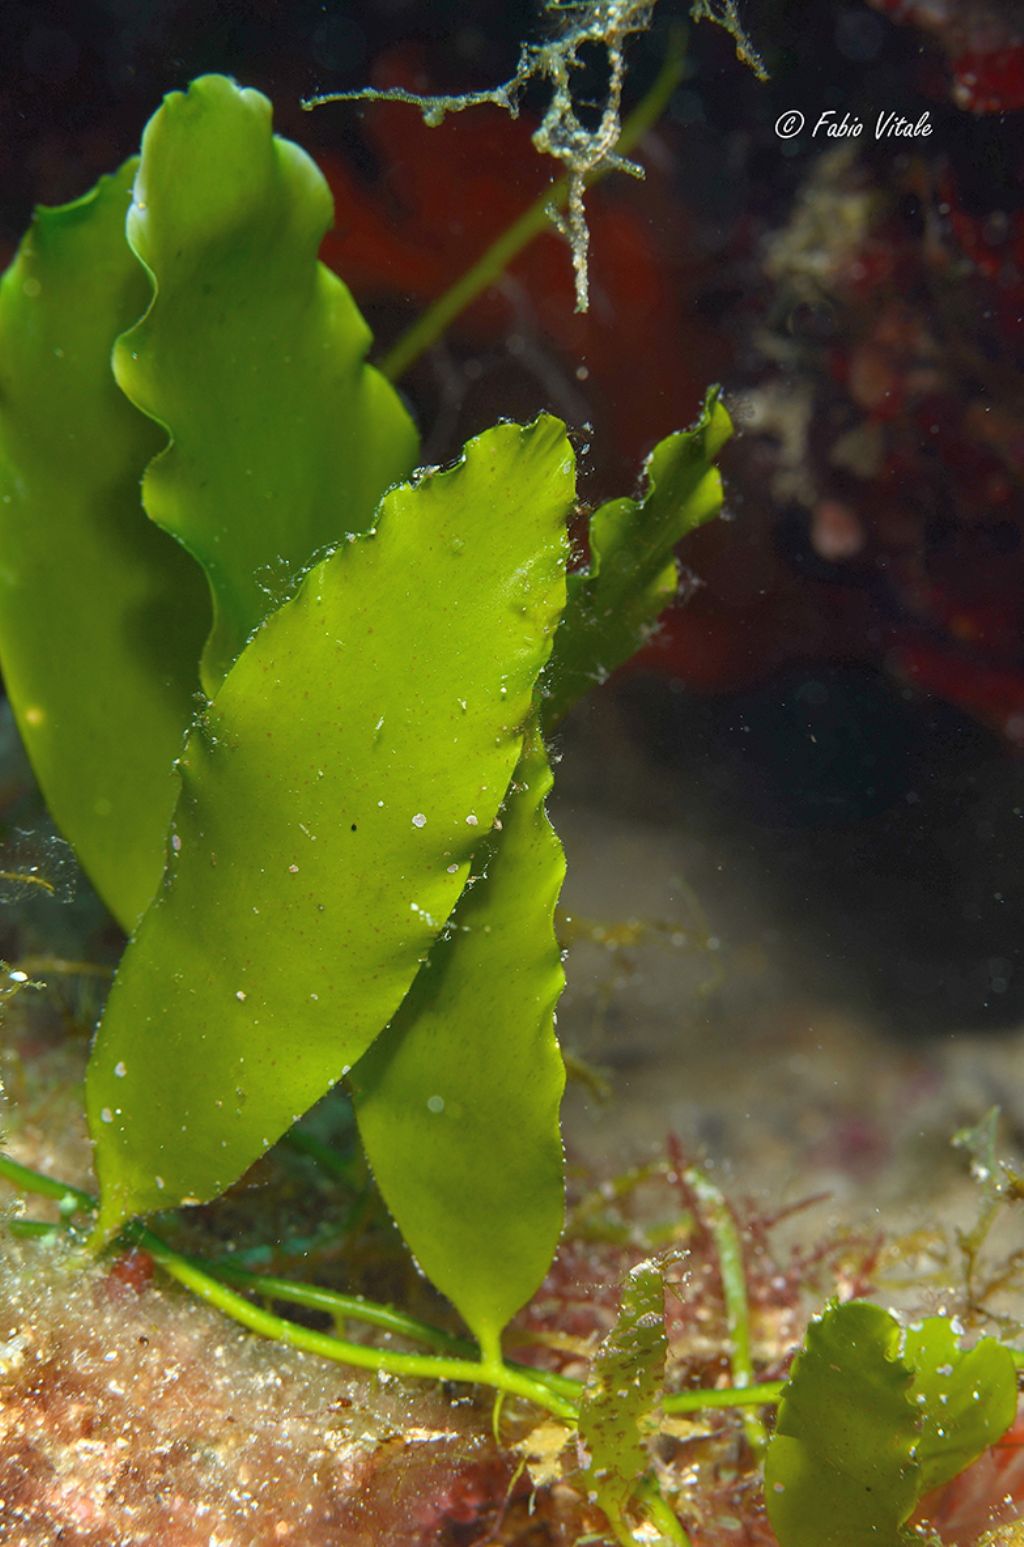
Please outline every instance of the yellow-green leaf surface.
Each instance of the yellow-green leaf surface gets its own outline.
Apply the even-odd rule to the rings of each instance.
[[[642,647],[660,615],[678,594],[678,569],[673,550],[682,538],[718,513],[722,502],[721,476],[713,463],[733,429],[716,387],[711,389],[696,425],[662,439],[646,461],[646,493],[638,500],[622,498],[605,503],[594,512],[589,525],[590,567],[570,575],[567,607],[545,678],[544,722],[553,725],[577,699]]]
[[[198,686],[197,660],[211,617],[201,572],[177,544],[147,521],[138,495],[142,472],[164,437],[118,392],[109,359],[115,338],[144,311],[150,288],[123,234],[135,165],[130,164],[75,204],[40,211],[0,287],[0,662],[22,735],[50,810],[109,907],[128,930],[157,890],[178,782],[171,766],[183,743]]]
[[[153,520],[179,538],[205,569],[213,597],[215,622],[201,663],[204,686],[211,695],[255,627],[326,547],[370,526],[381,493],[412,470],[418,448],[414,426],[391,386],[364,362],[371,336],[346,287],[315,256],[334,213],[329,187],[317,167],[299,147],[271,134],[271,105],[265,97],[219,76],[208,76],[169,96],[147,126],[127,229],[129,243],[152,277],[152,305],[143,320],[120,340],[113,359],[117,380],[132,402],[165,427],[171,441],[147,471],[142,497]]]
[[[465,895],[455,915],[460,930],[438,944],[393,1024],[369,1051],[353,1075],[363,1144],[397,1223],[429,1277],[451,1298],[490,1354],[502,1325],[537,1287],[554,1253],[563,1204],[556,1117],[562,1077],[553,1031],[553,1007],[561,984],[550,973],[556,952],[546,902],[561,881],[552,868],[545,886],[541,856],[545,840],[557,854],[540,806],[532,806],[532,828],[517,797],[475,889]],[[720,508],[720,479],[710,463],[730,431],[729,419],[712,391],[697,427],[663,441],[649,460],[649,489],[643,501],[618,501],[601,509],[592,520],[592,569],[569,580],[571,598],[543,684],[543,717],[550,723],[609,667],[628,656],[677,589],[673,543]]]
[[[914,1373],[900,1355],[902,1330],[891,1315],[880,1307],[863,1301],[833,1306],[809,1326],[804,1350],[798,1356],[780,1402],[776,1432],[768,1448],[765,1464],[765,1497],[769,1518],[781,1547],[903,1547],[914,1539],[903,1527],[919,1495],[919,1469],[912,1455],[919,1436],[919,1420],[909,1394]]]
[[[651,1463],[647,1444],[660,1405],[667,1345],[664,1322],[664,1285],[662,1264],[648,1259],[635,1266],[626,1277],[615,1325],[601,1344],[592,1363],[580,1409],[580,1438],[589,1456],[585,1483],[596,1495],[620,1541],[635,1539],[626,1519],[626,1511]]]
[[[545,416],[531,426],[501,425],[474,440],[455,469],[394,490],[383,502],[376,533],[346,544],[309,574],[296,597],[274,613],[245,649],[187,746],[166,882],[124,955],[90,1061],[86,1095],[101,1187],[100,1238],[130,1215],[220,1193],[359,1058],[396,1009],[465,885],[474,849],[492,827],[520,754],[530,702],[564,599],[565,520],[573,498],[572,456],[561,424]]]
[[[536,1289],[551,1262],[563,1224],[563,1174],[559,1113],[565,1073],[554,1032],[554,1007],[564,982],[553,917],[564,872],[563,852],[543,809],[552,778],[539,735],[532,732],[501,816],[502,828],[474,859],[475,880],[462,895],[444,938],[439,940],[393,1021],[352,1072],[360,1135],[380,1189],[406,1241],[427,1275],[454,1303],[488,1355],[495,1356],[501,1328]]]
[[[902,1359],[915,1373],[911,1399],[918,1410],[922,1428],[914,1454],[920,1469],[919,1490],[923,1494],[952,1480],[986,1449],[997,1442],[1015,1420],[1017,1405],[1017,1379],[1014,1358],[1009,1349],[992,1338],[981,1339],[973,1348],[963,1351],[949,1318],[935,1316],[906,1329]]]

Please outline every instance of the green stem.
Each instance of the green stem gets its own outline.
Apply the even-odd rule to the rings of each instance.
[[[472,1357],[477,1351],[470,1342],[406,1315],[389,1306],[322,1287],[249,1271],[223,1261],[200,1263],[190,1259],[212,1276],[249,1289],[264,1299],[274,1299],[325,1312],[340,1320],[357,1320],[441,1351]]]
[[[488,1385],[526,1399],[561,1418],[573,1420],[577,1412],[573,1404],[553,1392],[540,1378],[504,1364],[428,1354],[411,1354],[382,1350],[300,1326],[261,1309],[166,1246],[161,1240],[143,1226],[133,1226],[130,1237],[149,1252],[165,1272],[197,1296],[249,1330],[267,1338],[340,1363],[393,1375]]]
[[[713,1239],[721,1276],[731,1350],[731,1367],[735,1384],[742,1387],[751,1384],[754,1371],[751,1348],[746,1280],[741,1241],[733,1216],[722,1193],[700,1170],[690,1167],[683,1176],[699,1204],[701,1218]]]
[[[34,1238],[47,1237],[60,1233],[61,1227],[51,1222],[27,1219],[13,1219],[8,1222],[7,1227],[11,1235],[16,1238]]]
[[[706,1409],[723,1409],[773,1405],[777,1403],[786,1383],[782,1381],[756,1383],[743,1387],[685,1390],[667,1395],[662,1402],[663,1411],[667,1414],[696,1412]]]
[[[464,1358],[477,1358],[475,1344],[443,1329],[361,1295],[344,1295],[335,1289],[323,1289],[317,1284],[304,1284],[288,1278],[274,1278],[268,1273],[250,1273],[227,1262],[196,1262],[196,1267],[216,1278],[226,1278],[267,1299],[283,1299],[293,1306],[304,1306],[310,1310],[324,1310],[340,1320],[363,1321],[371,1326],[438,1350],[442,1354],[457,1354]],[[510,1359],[507,1368],[524,1372],[573,1402],[579,1402],[584,1383],[548,1369],[536,1369]]]
[[[730,1345],[730,1362],[734,1387],[742,1389],[753,1386],[754,1370],[750,1336],[749,1307],[742,1243],[733,1215],[722,1193],[698,1168],[690,1167],[683,1176],[696,1198],[702,1219],[713,1240],[720,1269]],[[749,1442],[759,1455],[767,1444],[767,1433],[758,1415],[751,1413],[743,1417]]]
[[[451,323],[485,290],[495,283],[519,254],[535,238],[550,226],[549,209],[564,207],[569,194],[570,179],[564,176],[553,183],[495,240],[479,259],[441,296],[426,309],[380,361],[379,369],[390,381],[397,381],[445,332]],[[664,62],[650,90],[625,122],[616,148],[617,154],[625,157],[659,119],[682,75],[684,50],[681,31],[670,32]],[[604,167],[595,172],[588,185],[596,184],[612,168]]]
[[[651,1523],[657,1528],[665,1542],[674,1547],[691,1547],[690,1538],[673,1510],[663,1496],[655,1478],[650,1475],[642,1481],[637,1495],[644,1507]]]
[[[475,1345],[471,1342],[407,1315],[390,1306],[323,1287],[247,1271],[226,1263],[201,1263],[194,1260],[195,1265],[215,1278],[225,1278],[251,1290],[261,1296],[324,1311],[340,1319],[357,1320],[435,1349],[473,1359],[479,1356]],[[507,1367],[527,1373],[567,1398],[578,1401],[582,1388],[582,1382],[550,1371],[540,1371],[510,1360]]]
[[[5,1154],[0,1153],[0,1175],[13,1185],[35,1194],[53,1199],[60,1203],[72,1198],[80,1211],[95,1211],[98,1202],[91,1194],[43,1175],[19,1163]]]
[[[343,1181],[351,1185],[356,1176],[358,1165],[356,1161],[342,1156],[328,1145],[323,1143],[312,1136],[293,1129],[284,1138],[284,1144],[295,1152],[313,1160],[323,1171],[337,1180]]]
[[[601,1505],[618,1547],[634,1547],[636,1536],[630,1523],[625,1516],[609,1499]],[[582,1540],[589,1542],[596,1539],[588,1536]]]

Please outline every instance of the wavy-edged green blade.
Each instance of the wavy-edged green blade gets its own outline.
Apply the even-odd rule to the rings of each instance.
[[[804,1351],[798,1356],[780,1402],[776,1432],[768,1447],[765,1464],[765,1499],[770,1520],[781,1547],[904,1547],[916,1538],[902,1528],[917,1500],[920,1477],[914,1454],[919,1422],[911,1398],[912,1369],[900,1358],[901,1328],[883,1308],[862,1301],[832,1306],[809,1326]]]
[[[204,687],[212,694],[253,630],[325,548],[370,526],[380,494],[411,471],[418,451],[416,432],[396,393],[379,373],[364,363],[371,335],[346,287],[315,255],[334,214],[329,187],[316,165],[299,147],[272,134],[270,102],[220,76],[206,76],[168,97],[147,126],[127,229],[129,243],[152,277],[153,301],[144,319],[120,340],[113,359],[118,382],[133,403],[164,426],[171,440],[147,471],[142,495],[150,517],[183,543],[205,568],[213,598],[214,622],[201,662]]]
[[[561,1173],[547,1159],[557,1127],[557,1089],[546,1076],[528,1082],[523,1075],[524,1029],[533,1039],[553,945],[546,906],[529,916],[531,889],[544,901],[547,890],[528,874],[519,820],[493,844],[487,877],[464,897],[454,917],[463,931],[439,942],[394,1022],[361,1061],[353,1076],[362,1138],[379,1184],[407,1241],[430,1278],[449,1296],[490,1353],[502,1325],[537,1287],[557,1242],[557,1231],[541,1228],[561,1214]],[[570,600],[543,680],[543,716],[549,724],[602,676],[632,653],[677,589],[674,543],[720,509],[722,483],[711,462],[732,430],[727,414],[712,390],[696,427],[662,441],[648,461],[648,490],[642,501],[622,500],[600,508],[591,522],[592,567],[569,580]],[[546,1184],[544,1209],[537,1200],[536,1173],[522,1163],[522,1139],[533,1125]]]
[[[682,538],[718,513],[722,502],[721,477],[713,462],[732,433],[732,425],[717,388],[711,388],[698,421],[690,429],[672,434],[657,445],[645,463],[646,489],[641,499],[621,498],[603,504],[592,515],[589,528],[590,565],[570,575],[567,607],[544,682],[543,722],[551,727],[571,705],[645,644],[660,615],[678,594],[678,568],[673,549]]]
[[[1017,1379],[1014,1358],[1009,1348],[988,1337],[964,1352],[949,1318],[934,1316],[906,1329],[902,1359],[914,1372],[912,1399],[918,1410],[922,1427],[914,1455],[920,1467],[919,1491],[923,1494],[952,1480],[1004,1434],[1015,1419],[1017,1407]]]
[[[554,1031],[554,1008],[565,980],[554,930],[554,908],[564,875],[564,854],[543,808],[552,777],[538,732],[528,738],[497,833],[473,861],[477,878],[463,894],[444,937],[438,941],[397,1014],[352,1073],[356,1112],[366,1154],[395,1221],[424,1271],[458,1309],[488,1357],[497,1357],[500,1330],[536,1289],[551,1262],[563,1224],[563,1161],[558,1115],[565,1074]]]
[[[296,597],[274,613],[244,651],[188,743],[165,883],[124,955],[89,1064],[86,1096],[101,1188],[100,1240],[133,1214],[218,1195],[355,1062],[396,1009],[467,881],[472,853],[493,825],[520,753],[531,697],[564,601],[565,521],[573,499],[572,454],[560,422],[544,416],[531,426],[501,425],[469,443],[460,465],[387,495],[375,534],[348,543],[309,573]]]
[[[103,898],[125,928],[131,929],[158,886],[178,783],[172,765],[183,744],[199,685],[196,661],[211,620],[207,591],[200,570],[175,542],[145,519],[138,490],[144,467],[163,441],[160,432],[124,399],[110,373],[110,355],[115,339],[146,308],[149,286],[123,235],[135,163],[130,163],[74,204],[40,210],[0,288],[0,654],[6,686],[24,741],[50,810]]]
[[[651,1463],[646,1441],[656,1427],[662,1392],[667,1344],[664,1321],[664,1273],[662,1264],[650,1258],[636,1265],[627,1275],[615,1325],[599,1347],[591,1366],[580,1409],[580,1437],[589,1458],[585,1474],[588,1490],[592,1490],[620,1539],[633,1540],[625,1513]]]

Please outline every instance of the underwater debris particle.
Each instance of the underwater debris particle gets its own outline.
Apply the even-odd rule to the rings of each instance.
[[[749,67],[758,79],[763,82],[769,79],[768,72],[761,58],[748,37],[739,18],[736,0],[692,0],[690,11],[693,21],[707,20],[720,27],[732,37],[738,59]]]
[[[15,828],[6,836],[0,848],[0,903],[15,903],[41,893],[58,902],[71,902],[76,895],[78,875],[77,861],[69,844],[55,833],[32,831]]]
[[[413,825],[418,828],[423,828],[426,824],[427,819],[424,813],[416,813],[411,819]]]
[[[621,103],[626,70],[625,43],[630,36],[648,30],[657,0],[544,0],[544,12],[557,26],[549,41],[523,44],[515,72],[507,81],[493,88],[451,96],[418,94],[399,88],[376,90],[372,88],[321,94],[302,100],[304,110],[337,101],[392,101],[416,105],[429,128],[442,124],[448,114],[485,104],[497,106],[517,118],[523,91],[533,81],[548,85],[551,93],[548,108],[532,138],[535,149],[560,161],[569,182],[564,213],[552,202],[547,215],[570,247],[575,281],[576,311],[585,313],[589,307],[589,229],[583,200],[587,181],[602,171],[619,170],[642,179],[644,168],[616,151],[622,134]],[[580,50],[595,46],[606,51],[607,87],[597,126],[590,129],[580,120],[573,94],[573,73],[581,68]]]

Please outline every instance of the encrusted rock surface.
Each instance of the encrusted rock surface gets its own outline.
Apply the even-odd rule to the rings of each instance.
[[[254,1339],[185,1295],[130,1281],[107,1265],[88,1265],[66,1244],[7,1243],[0,1272],[0,1537],[9,1547],[126,1547],[147,1542],[167,1547],[308,1547],[327,1542],[354,1547],[433,1543],[464,1515],[475,1488],[493,1493],[508,1474],[474,1405],[426,1385],[409,1392],[400,1382],[353,1375],[305,1355]]]

